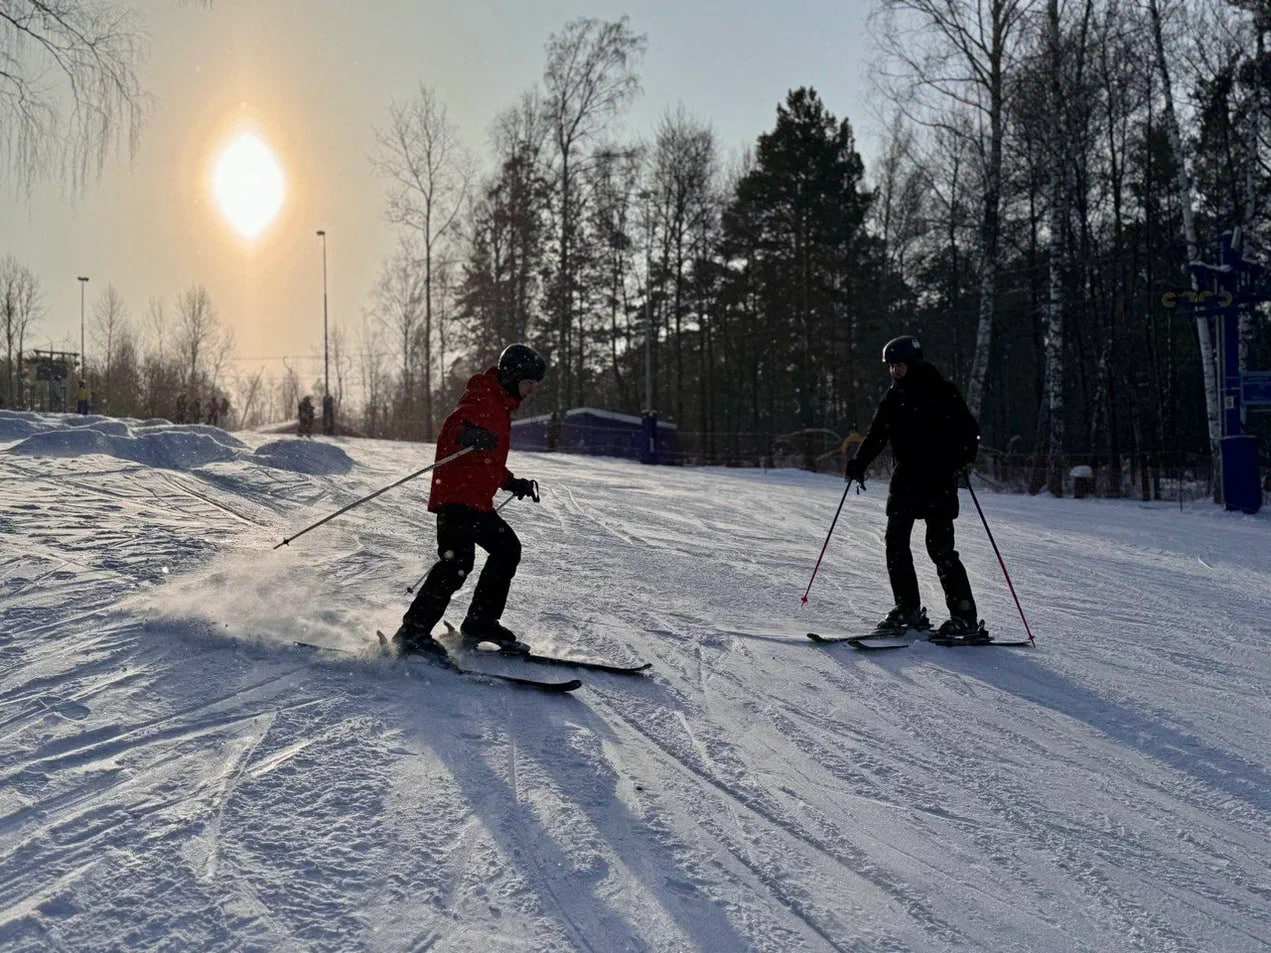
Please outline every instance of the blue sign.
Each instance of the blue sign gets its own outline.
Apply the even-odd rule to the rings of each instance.
[[[1242,401],[1246,407],[1271,407],[1271,370],[1262,372],[1247,372],[1241,376],[1242,388]]]

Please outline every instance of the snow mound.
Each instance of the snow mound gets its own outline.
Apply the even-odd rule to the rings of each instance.
[[[99,453],[157,468],[187,470],[213,463],[231,461],[239,458],[239,451],[207,435],[181,430],[147,434],[136,437],[103,432],[95,426],[37,432],[10,449],[14,453],[35,456],[76,457]]]
[[[8,449],[15,454],[69,458],[101,454],[160,469],[190,470],[216,463],[237,462],[250,463],[317,476],[346,474],[353,468],[353,461],[341,447],[322,442],[289,438],[266,443],[254,451],[238,438],[217,427],[203,424],[174,424],[158,418],[143,421],[99,416],[0,411],[0,440],[19,441]]]
[[[85,418],[89,422],[82,424],[69,424],[73,427],[77,426],[86,430],[91,430],[105,435],[116,436],[131,436],[132,432],[127,424],[122,420],[107,418]]]
[[[337,446],[323,442],[300,439],[274,441],[261,445],[252,456],[255,460],[264,465],[311,475],[334,475],[347,473],[353,468],[353,462],[344,450]]]
[[[246,444],[218,427],[204,425],[174,425],[160,418],[142,422],[128,418],[113,418],[96,415],[45,414],[29,412],[0,412],[0,439],[20,440],[9,451],[22,455],[72,458],[93,454],[102,454],[156,468],[189,470],[212,463],[228,462],[250,457]]]
[[[0,411],[0,440],[8,440],[21,439],[41,430],[36,414],[25,412]]]
[[[129,432],[136,435],[181,432],[206,436],[225,446],[244,450],[248,447],[243,441],[218,427],[204,424],[192,424],[176,425],[164,420],[149,420],[141,423],[129,422]]]

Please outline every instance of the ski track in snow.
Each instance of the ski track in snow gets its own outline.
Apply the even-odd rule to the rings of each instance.
[[[840,481],[802,473],[648,468],[620,461],[514,453],[511,468],[541,481],[544,501],[503,510],[525,545],[506,620],[543,652],[655,664],[647,677],[580,673],[585,688],[567,697],[537,695],[375,658],[374,629],[392,629],[435,552],[425,479],[399,488],[276,551],[281,538],[431,460],[431,446],[343,440],[284,446],[310,473],[268,466],[250,450],[273,438],[247,434],[224,440],[240,457],[180,469],[92,454],[45,457],[0,451],[0,948],[17,951],[590,951],[1063,951],[1251,951],[1271,948],[1271,718],[1265,621],[1271,609],[1271,519],[1121,502],[981,496],[1039,643],[1035,650],[916,648],[874,655],[805,641],[804,631],[860,631],[887,608],[881,484],[848,500],[806,608],[798,602],[842,489]],[[957,540],[990,629],[1012,639],[1023,630],[968,497]],[[917,532],[914,559],[933,620],[944,617],[938,587]],[[490,669],[554,678],[569,672],[489,659]],[[354,651],[355,655],[299,651],[295,638]]]

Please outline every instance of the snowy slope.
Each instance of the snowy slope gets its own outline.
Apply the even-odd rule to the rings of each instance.
[[[1258,951],[1271,946],[1271,661],[1271,520],[1195,508],[980,495],[1039,641],[1036,650],[919,648],[871,655],[808,643],[804,631],[856,630],[889,608],[882,553],[884,485],[849,499],[807,607],[798,602],[843,487],[837,480],[789,471],[680,470],[562,456],[513,455],[511,469],[541,481],[543,503],[515,502],[504,511],[526,546],[506,621],[542,650],[655,664],[649,677],[582,674],[584,688],[564,698],[474,683],[425,668],[395,668],[369,654],[375,628],[393,628],[434,550],[424,479],[397,489],[276,551],[272,545],[329,512],[432,461],[432,447],[369,441],[306,442],[190,426],[0,412],[0,949],[7,951],[711,951]],[[964,495],[958,542],[990,628],[1012,639],[1023,631],[973,507]],[[918,531],[914,540],[925,597],[938,620],[942,602]],[[298,638],[365,653],[313,655],[291,645]],[[520,667],[520,673],[555,678],[568,670]]]

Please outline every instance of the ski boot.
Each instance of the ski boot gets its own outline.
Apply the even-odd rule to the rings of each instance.
[[[988,633],[983,621],[976,622],[956,617],[952,617],[939,626],[934,637],[940,640],[962,642],[973,644],[984,644],[991,641],[991,637]]]
[[[869,637],[903,636],[909,633],[925,633],[931,628],[925,608],[913,610],[905,610],[895,606],[882,621],[881,619]]]
[[[501,653],[512,655],[524,655],[530,653],[530,646],[518,640],[516,635],[497,621],[475,620],[469,617],[461,624],[462,648],[475,651],[481,643],[486,642],[496,645]]]
[[[397,655],[414,654],[424,656],[434,660],[448,660],[448,655],[444,646],[432,637],[430,629],[404,620],[396,633],[391,637],[390,644],[392,652]]]

